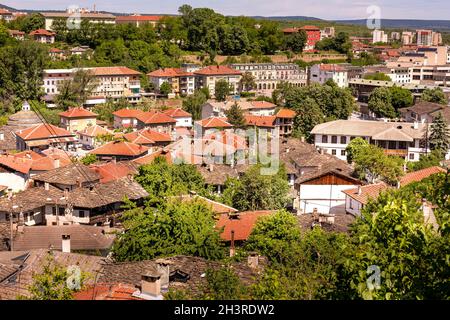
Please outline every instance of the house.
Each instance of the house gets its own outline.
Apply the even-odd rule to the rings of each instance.
[[[164,147],[168,145],[172,142],[172,138],[169,134],[155,131],[150,129],[143,129],[141,130],[128,133],[123,136],[127,141],[132,143],[141,145],[146,146],[151,148]]]
[[[209,133],[210,133],[214,132],[218,130],[230,129],[234,126],[233,125],[229,123],[225,117],[210,117],[205,119],[199,120],[194,123],[194,132],[197,137],[200,137]]]
[[[206,185],[212,187],[214,192],[220,195],[223,191],[225,187],[225,184],[228,178],[237,178],[244,173],[247,166],[243,165],[236,166],[232,166],[228,164],[205,164],[201,162],[196,164],[197,169],[202,176],[204,180]]]
[[[158,157],[163,157],[166,161],[167,163],[171,164],[172,162],[172,157],[170,153],[165,150],[159,150],[141,157],[132,160],[132,162],[139,166],[143,165],[150,164]]]
[[[146,15],[132,14],[134,15],[118,16],[116,18],[116,24],[132,24],[136,26],[137,27],[147,24],[151,24],[154,28],[164,16],[150,15]]]
[[[239,211],[238,210],[234,208],[219,202],[200,196],[196,194],[192,193],[192,194],[178,196],[174,196],[173,198],[185,203],[185,202],[189,202],[193,201],[193,200],[202,202],[211,209],[213,213],[217,215],[226,214],[231,214],[236,213]]]
[[[310,69],[310,82],[313,83],[325,84],[329,80],[333,80],[340,88],[348,87],[348,73],[346,69],[336,64],[321,64],[323,63],[314,65]]]
[[[116,180],[126,177],[134,176],[138,173],[138,169],[140,165],[136,162],[131,161],[127,162],[128,161],[118,162],[113,161],[111,162],[91,164],[89,168],[98,173],[101,177],[100,182],[105,183]]]
[[[188,72],[185,68],[165,68],[153,71],[147,74],[148,79],[154,86],[155,90],[159,91],[161,85],[165,82],[169,83],[171,87],[171,93],[178,95],[189,95],[194,93],[195,89],[195,76],[192,72]]]
[[[42,273],[45,267],[48,263],[48,257],[51,255],[57,264],[65,268],[75,265],[79,267],[82,273],[83,272],[94,276],[86,278],[86,285],[93,285],[96,281],[96,277],[102,268],[103,258],[99,256],[94,256],[50,250],[48,248],[26,251],[11,251],[0,252],[0,268],[2,271],[0,279],[0,300],[16,300],[18,296],[22,295],[27,296],[31,296],[29,289],[34,280],[33,275]]]
[[[134,109],[130,109],[126,108],[127,109],[121,109],[114,112],[113,111],[114,119],[114,128],[136,128],[138,124],[137,116],[144,112],[141,110]]]
[[[78,46],[69,50],[71,55],[81,56],[90,52],[90,50],[89,46]]]
[[[25,32],[17,30],[8,30],[9,35],[17,40],[21,41],[25,40]]]
[[[437,115],[441,113],[448,123],[450,123],[450,107],[445,105],[429,102],[423,101],[419,101],[419,102],[410,107],[401,108],[399,111],[403,119],[408,122],[432,123]]]
[[[280,136],[286,137],[291,135],[292,134],[293,122],[296,115],[296,112],[292,110],[284,108],[282,108],[275,114],[276,118],[275,125],[279,127]]]
[[[188,112],[184,110],[181,108],[176,108],[172,109],[164,110],[163,113],[167,115],[176,120],[175,128],[176,127],[182,127],[191,128],[192,126],[192,115]]]
[[[230,84],[232,94],[236,94],[239,90],[239,81],[240,83],[242,72],[238,71],[227,66],[218,66],[209,66],[201,69],[194,72],[195,77],[195,88],[207,88],[209,91],[211,96],[215,96],[215,86],[216,82],[220,80],[224,80]]]
[[[38,42],[43,43],[51,44],[55,42],[55,39],[56,33],[49,31],[48,31],[45,29],[39,29],[31,32],[30,31],[30,36],[33,40]]]
[[[270,116],[275,114],[276,105],[269,102],[263,101],[229,101],[222,102],[214,102],[210,101],[206,103],[202,106],[202,119],[213,117],[224,117],[227,115],[225,114],[236,102],[243,112],[248,113],[252,115],[263,116]]]
[[[360,216],[363,209],[370,199],[376,200],[380,193],[394,188],[384,183],[378,183],[372,184],[342,191],[346,197],[346,204],[345,206],[346,212],[355,216]],[[399,188],[406,186],[411,183],[418,182],[435,174],[446,173],[446,170],[437,166],[435,166],[408,173],[401,177],[397,187]]]
[[[43,124],[45,123],[15,132],[17,143],[17,150],[21,151],[26,150],[33,150],[35,151],[42,150],[57,146],[65,150],[68,150],[75,147],[78,140],[74,134],[66,130],[50,124]]]
[[[66,130],[74,133],[85,129],[88,127],[96,125],[96,119],[98,115],[92,112],[81,107],[77,107],[75,108],[70,108],[69,110],[59,113],[60,119],[60,126]]]
[[[55,20],[60,20],[65,21],[69,25],[76,23],[77,22],[71,21],[75,17],[81,21],[87,21],[90,23],[112,24],[116,24],[116,17],[113,15],[108,13],[90,12],[84,9],[77,9],[73,10],[69,9],[64,12],[41,12],[40,14],[44,17],[46,30],[53,30],[53,24]]]
[[[30,177],[30,173],[31,165],[33,161],[30,159],[19,158],[12,155],[0,155],[0,185],[6,187],[14,192],[25,189],[28,181]]]
[[[51,48],[49,51],[49,55],[52,60],[65,60],[66,56],[65,55],[65,51],[57,48]]]
[[[148,154],[150,148],[145,146],[129,142],[121,141],[112,141],[91,151],[90,150],[90,154],[96,155],[99,160],[110,160],[114,159],[118,161],[123,161],[132,160]]]
[[[155,131],[167,133],[171,133],[177,122],[175,119],[161,112],[155,111],[150,111],[146,112],[142,112],[136,115],[137,123],[137,129],[151,129]]]
[[[109,135],[113,135],[113,132],[109,130],[108,129],[96,124],[97,125],[87,126],[82,130],[77,132],[79,139],[79,141],[84,147],[89,148],[93,148],[98,147],[101,143],[101,141],[99,141],[99,137]]]
[[[321,40],[321,31],[319,27],[307,25],[299,28],[296,27],[286,28],[282,30],[285,35],[288,35],[299,32],[302,30],[306,32],[307,38],[306,44],[304,50],[306,51],[310,51],[314,50],[316,43]]]
[[[357,137],[361,137],[370,143],[382,148],[387,155],[396,155],[402,157],[408,161],[418,161],[421,155],[431,151],[423,148],[421,142],[424,138],[426,130],[426,124],[416,123],[372,121],[360,120],[337,120],[320,124],[314,127],[311,132],[314,136],[314,143],[316,147],[323,149],[327,152],[343,160],[347,160],[346,148],[350,141]]]

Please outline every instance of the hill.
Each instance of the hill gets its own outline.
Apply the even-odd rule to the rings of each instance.
[[[382,28],[401,29],[430,29],[438,31],[450,32],[450,20],[427,20],[405,19],[381,19],[381,24]],[[357,20],[335,20],[336,23],[342,24],[361,25],[365,26],[368,20],[365,19],[361,19]]]

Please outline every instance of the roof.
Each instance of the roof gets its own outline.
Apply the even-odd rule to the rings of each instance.
[[[434,174],[442,173],[446,173],[446,170],[442,168],[437,166],[432,166],[434,167],[431,167],[416,171],[405,174],[404,176],[400,178],[400,186],[405,186],[411,183],[420,181]]]
[[[399,131],[403,134],[398,133],[397,137],[408,137],[406,141],[411,141],[408,139],[421,139],[423,136],[426,128],[426,124],[417,124],[419,129],[414,129],[414,123],[396,122],[370,121],[368,120],[337,120],[320,124],[314,127],[311,133],[314,134],[339,135],[356,136],[364,136],[373,137],[380,133],[392,128],[396,129],[388,132],[388,133],[393,135]],[[386,136],[382,137],[386,139]]]
[[[0,155],[0,166],[6,167],[13,170],[24,174],[28,174],[31,168],[33,161],[34,160],[13,156],[15,155]]]
[[[343,67],[336,64],[320,64],[319,67],[320,71],[325,71],[338,72],[342,72],[346,71]]]
[[[232,207],[216,201],[211,200],[207,198],[197,195],[184,195],[180,196],[176,196],[173,198],[177,198],[179,199],[183,202],[189,202],[193,200],[197,200],[206,203],[206,205],[210,207],[213,212],[217,214],[232,213],[238,212],[238,210]]]
[[[162,156],[165,158],[168,163],[172,163],[172,159],[171,154],[162,150],[158,150],[158,151],[146,155],[132,160],[132,162],[137,164],[140,165],[144,165],[149,164],[153,162],[156,157]]]
[[[204,128],[228,128],[232,127],[232,123],[231,125],[228,121],[227,123],[227,118],[219,117],[211,117],[209,118],[203,119],[196,122],[197,123]]]
[[[236,102],[240,108],[245,111],[257,110],[262,109],[275,109],[276,105],[272,103],[265,101],[235,101],[227,100],[229,101],[219,102],[207,102],[207,104],[213,106],[211,107],[223,110],[229,110]]]
[[[362,186],[358,188],[355,188],[344,190],[342,192],[362,204],[367,204],[370,198],[371,199],[376,199],[382,191],[383,191],[389,188],[389,186],[382,182],[381,183],[373,184]]]
[[[36,30],[35,30],[31,32],[30,33],[31,36],[37,35],[44,36],[55,36],[56,34],[56,33],[49,31],[48,31],[44,29],[38,29]]]
[[[193,76],[193,73],[189,72],[186,71],[180,68],[163,68],[151,72],[146,75],[150,77],[163,78],[181,77],[184,76]]]
[[[17,251],[39,249],[47,249],[51,247],[57,250],[62,250],[62,235],[70,235],[71,250],[94,250],[109,249],[113,243],[114,237],[105,235],[101,227],[82,225],[69,225],[67,226],[40,226],[24,227],[23,232],[18,232],[14,240],[14,249]]]
[[[25,35],[25,32],[17,30],[8,30],[9,34],[12,35],[18,35],[20,36]]]
[[[251,104],[253,108],[260,109],[269,109],[276,108],[276,105],[270,102],[266,101],[251,101],[250,104]]]
[[[114,112],[113,111],[113,115],[121,118],[135,118],[140,114],[144,112],[141,110],[135,109],[131,109],[125,108],[123,109],[118,110]]]
[[[169,116],[163,113],[155,111],[150,111],[148,112],[143,112],[137,115],[136,117],[137,119],[145,124],[155,124],[172,123],[176,123],[176,120]]]
[[[308,25],[304,25],[306,26],[300,27],[301,30],[310,31],[320,31],[320,28],[316,26]]]
[[[102,155],[123,156],[130,156],[130,157],[142,155],[148,152],[149,148],[145,146],[123,141],[112,141],[94,150],[90,151],[90,154]]]
[[[208,66],[199,70],[195,71],[194,74],[201,75],[209,76],[220,75],[241,75],[241,72],[231,68],[227,66],[219,65],[215,65],[217,66]]]
[[[113,134],[113,132],[101,126],[97,125],[92,125],[94,126],[89,126],[85,127],[82,131],[78,131],[79,136],[80,135],[83,135],[91,137],[96,137],[101,135],[112,134]]]
[[[277,118],[294,118],[296,116],[296,112],[292,110],[284,108],[283,108],[279,110],[276,115]]]
[[[231,145],[234,149],[239,150],[244,150],[248,149],[246,140],[245,136],[240,135],[229,131],[217,131],[219,132],[215,132],[208,134],[204,135],[203,139],[210,140],[215,140],[220,142],[226,145]]]
[[[192,115],[188,112],[184,110],[181,108],[177,108],[173,109],[170,109],[163,111],[163,113],[173,118],[191,117]]]
[[[124,66],[115,66],[113,67],[96,67],[91,69],[94,75],[97,76],[111,76],[118,75],[116,76],[136,75],[140,75],[141,73],[137,71]]]
[[[227,241],[231,241],[231,232],[234,231],[234,240],[239,241],[243,241],[247,240],[251,233],[255,225],[259,218],[270,215],[277,211],[273,211],[266,210],[264,211],[254,211],[242,212],[231,216],[227,214],[222,214],[216,224],[217,229],[225,228],[221,234],[222,240]]]
[[[407,107],[399,109],[399,111],[411,111],[415,113],[420,115],[423,114],[428,114],[446,108],[450,108],[448,107],[440,104],[424,101],[420,101],[410,107]]]
[[[83,184],[88,182],[91,183],[98,182],[101,178],[101,176],[93,170],[86,166],[80,163],[72,163],[72,164],[52,170],[33,176],[33,180],[37,181],[46,182],[53,184],[73,185],[74,186],[80,183]]]
[[[87,18],[108,19],[114,19],[115,21],[116,17],[112,14],[107,13],[87,12],[82,12],[84,13],[79,13],[80,18]],[[48,18],[69,18],[73,15],[67,12],[41,12],[40,14],[45,17]]]
[[[166,133],[162,133],[152,130],[148,129],[144,129],[140,131],[136,131],[125,134],[124,137],[127,141],[137,144],[154,144],[160,142],[165,142],[170,143],[172,140],[170,135]]]
[[[46,124],[42,124],[22,130],[16,131],[16,135],[26,141],[29,140],[46,139],[58,137],[73,137],[75,135],[66,130],[47,123]]]
[[[77,300],[142,300],[141,298],[135,297],[132,294],[139,290],[133,285],[121,284],[98,284],[98,283],[74,294],[74,299]]]
[[[131,162],[107,162],[109,163],[94,164],[90,165],[90,168],[98,173],[101,177],[100,182],[104,183],[126,177],[129,175],[133,175],[138,173],[138,164]]]
[[[131,21],[129,22],[138,21],[152,21],[156,22],[164,18],[164,16],[152,15],[149,16],[145,15],[127,15],[125,16],[117,16],[116,18],[116,22],[126,22]]]
[[[26,212],[42,207],[51,201],[46,199],[53,199],[51,200],[60,199],[65,194],[60,190],[50,185],[49,191],[42,187],[36,187],[21,191],[13,195],[13,199],[12,201],[5,197],[0,198],[0,211],[3,212],[11,212],[11,211],[15,213]]]
[[[275,124],[276,116],[267,116],[249,115],[245,115],[246,124],[248,125],[260,127],[269,127],[271,128],[275,126]]]
[[[230,165],[222,164],[216,164],[208,165],[198,164],[197,169],[200,173],[204,179],[206,184],[211,185],[224,185],[226,180],[229,178],[235,178],[239,177],[239,167],[231,167]]]
[[[95,118],[98,116],[97,114],[85,109],[81,107],[77,107],[75,108],[71,108],[68,110],[64,112],[59,113],[59,116],[67,118]]]

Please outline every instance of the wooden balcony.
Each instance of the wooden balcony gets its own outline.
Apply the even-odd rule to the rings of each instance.
[[[408,150],[406,149],[385,149],[383,150],[386,155],[396,156],[405,157],[408,155]]]

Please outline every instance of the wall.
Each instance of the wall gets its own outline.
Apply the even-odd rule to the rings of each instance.
[[[315,207],[317,208],[319,213],[329,213],[338,210],[343,210],[345,203],[345,194],[341,191],[349,189],[356,188],[356,185],[311,185],[301,184],[299,194],[300,203],[299,208],[302,213],[312,213]]]
[[[0,185],[5,186],[12,189],[13,193],[25,189],[26,183],[28,181],[28,177],[19,173],[4,172],[0,172]]]
[[[361,215],[362,205],[361,203],[357,201],[346,195],[346,202],[345,206],[346,212],[351,214],[355,216],[359,216]]]

